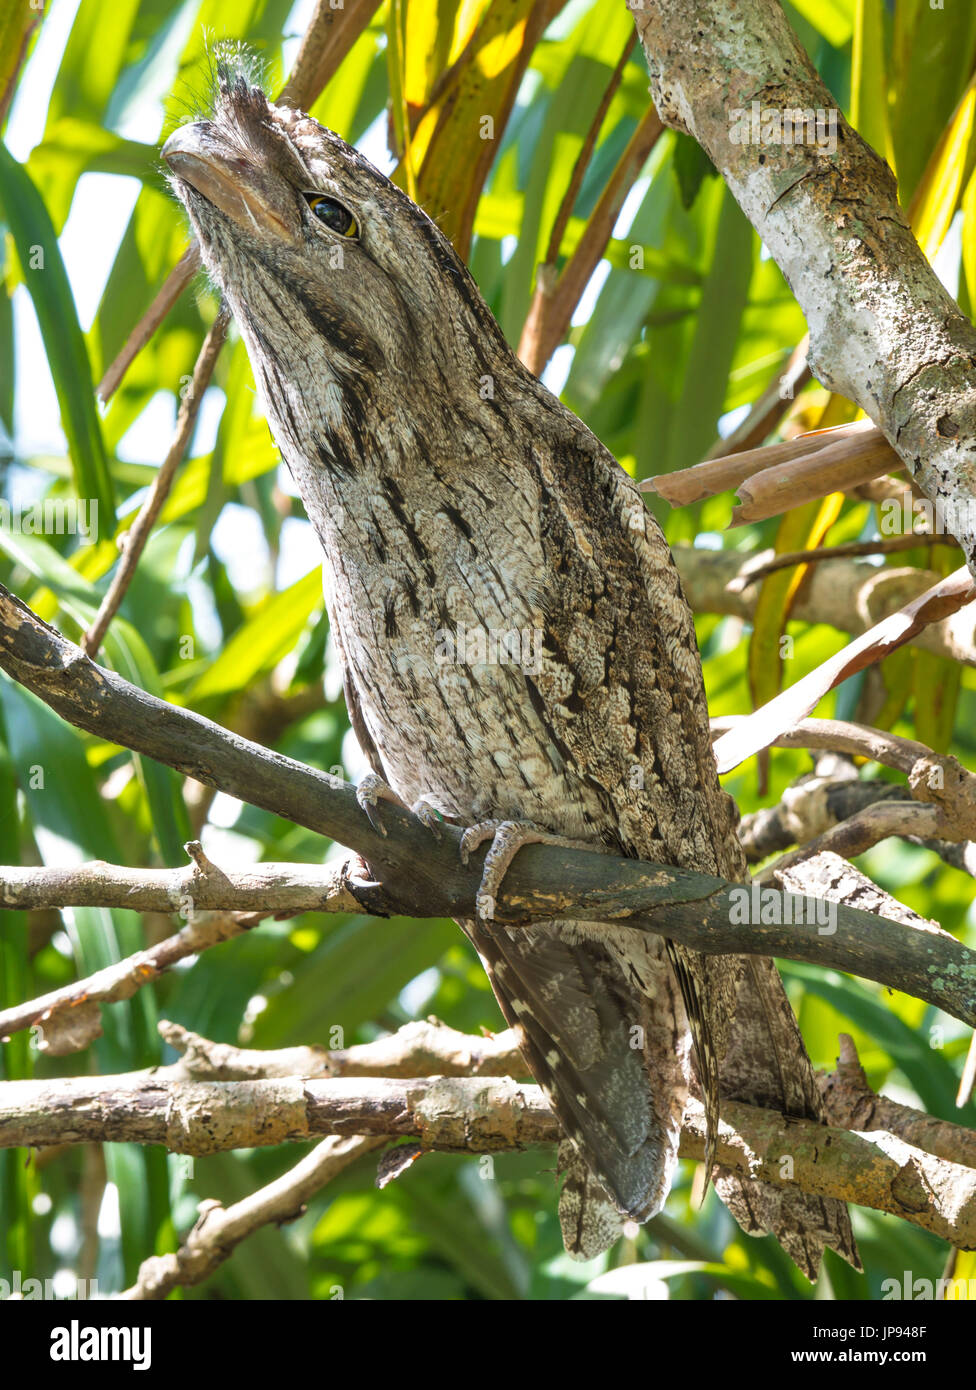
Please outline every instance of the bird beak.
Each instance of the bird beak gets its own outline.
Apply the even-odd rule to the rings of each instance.
[[[163,146],[161,154],[177,178],[188,184],[245,231],[267,238],[297,243],[299,227],[297,219],[290,225],[267,179],[253,161],[238,152],[228,150],[209,121],[185,125],[173,133]]]

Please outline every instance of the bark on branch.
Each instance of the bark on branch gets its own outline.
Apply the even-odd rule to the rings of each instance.
[[[942,577],[933,571],[907,567],[876,567],[866,560],[828,558],[812,567],[791,611],[791,620],[828,624],[858,636],[938,582]],[[713,551],[678,545],[673,552],[687,600],[695,613],[711,612],[752,620],[760,593],[758,586],[739,584],[742,579],[774,557],[772,549],[746,555],[732,550]],[[910,636],[909,644],[970,666],[976,665],[976,605],[971,604]]]
[[[424,1150],[481,1154],[559,1142],[562,1132],[539,1087],[510,1080],[461,1077],[250,1080],[245,1082],[167,1081],[137,1073],[115,1077],[9,1082],[0,1088],[0,1147],[125,1141],[162,1144],[171,1152],[201,1155],[325,1136],[358,1140],[416,1139]],[[716,1162],[742,1175],[895,1213],[961,1248],[976,1247],[976,1170],[927,1153],[886,1132],[868,1136],[726,1100],[717,1140]],[[688,1104],[679,1151],[682,1157],[702,1161],[705,1153],[704,1114],[698,1102]]]
[[[754,889],[667,866],[539,846],[538,868],[523,872],[501,902],[506,918],[526,922],[539,917],[609,920],[683,941],[709,953],[776,955],[841,969],[916,995],[976,1025],[976,954],[933,925],[899,915],[899,905],[884,897],[885,917],[850,906],[840,897],[798,886],[785,895],[775,887],[755,885]],[[93,905],[172,911],[180,902],[202,907],[252,907],[256,911],[242,921],[191,923],[175,936],[80,981],[0,1012],[0,1038],[37,1024],[43,1028],[46,1050],[55,1054],[74,1050],[97,1036],[95,1003],[126,998],[178,961],[253,925],[259,915],[308,911],[365,911],[378,886],[350,877],[348,868],[268,863],[223,871],[205,861],[192,869],[136,870],[96,862],[71,869],[0,869],[0,906]],[[478,881],[448,907],[449,915],[470,916]],[[384,889],[382,915],[406,913]],[[423,917],[443,915],[431,906],[411,914]]]
[[[948,529],[961,543],[972,573],[976,569],[976,331],[948,294],[922,253],[898,205],[896,186],[890,169],[846,122],[777,3],[767,0],[628,0],[649,65],[653,100],[663,121],[691,133],[711,158],[788,281],[810,327],[810,365],[821,383],[855,401],[880,427],[928,499],[948,507]],[[836,141],[769,142],[761,136],[764,112],[819,111],[836,121]]]
[[[437,838],[405,809],[382,803],[382,834],[359,807],[353,788],[340,780],[241,738],[196,714],[157,699],[96,664],[0,586],[0,666],[72,723],[108,740],[143,753],[194,778],[334,839],[368,858],[373,881],[346,876],[343,886],[361,911],[380,916],[474,916],[483,855],[464,867],[458,854],[459,830],[445,824]],[[586,851],[531,845],[519,853],[505,879],[494,915],[505,922],[560,918],[614,920],[676,940],[708,953],[783,956],[864,975],[937,1005],[962,1020],[976,1025],[976,955],[946,933],[913,929],[893,922],[878,931],[878,918],[838,903],[826,931],[815,898],[789,904],[769,887],[780,906],[741,902],[743,887],[715,877]],[[229,876],[216,870],[215,881],[229,883]],[[172,908],[171,890],[159,890]],[[228,894],[235,908],[242,899]]]
[[[185,1054],[176,1066],[157,1071],[154,1076],[236,1078],[295,1074],[333,1074],[355,1054],[356,1075],[377,1075],[389,1066],[398,1076],[479,1074],[524,1075],[524,1065],[510,1031],[487,1039],[463,1035],[432,1018],[360,1047],[331,1053],[319,1048],[289,1048],[264,1053],[211,1042],[168,1022],[159,1025],[164,1037]],[[143,1261],[136,1283],[121,1296],[128,1299],[159,1299],[176,1286],[199,1283],[225,1261],[240,1242],[264,1224],[284,1222],[303,1212],[305,1203],[348,1166],[390,1142],[384,1136],[352,1138],[328,1137],[286,1174],[226,1209],[213,1199],[199,1203],[200,1217],[175,1252]],[[972,1133],[950,1123],[938,1121],[870,1092],[851,1040],[842,1034],[840,1062],[835,1072],[820,1079],[830,1119],[839,1129],[888,1130],[872,1139],[872,1165],[894,1134],[906,1142],[907,1162],[898,1170],[886,1153],[870,1179],[871,1188],[883,1195],[885,1183],[901,1211],[909,1184],[927,1170],[942,1178],[958,1174],[964,1191],[975,1163]],[[415,1141],[387,1151],[388,1162],[381,1160],[378,1183],[399,1175],[425,1150]],[[934,1166],[932,1159],[944,1159],[959,1167]],[[818,1137],[823,1140],[830,1136],[821,1126]]]

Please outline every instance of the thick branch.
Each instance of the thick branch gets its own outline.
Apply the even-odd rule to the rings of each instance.
[[[74,724],[108,740],[135,749],[219,789],[331,837],[369,857],[377,883],[346,879],[346,885],[362,911],[380,915],[472,917],[480,884],[481,856],[466,868],[459,862],[457,829],[445,825],[437,839],[411,814],[385,802],[381,808],[386,835],[373,828],[348,784],[236,736],[196,714],[162,702],[94,663],[0,588],[0,666]],[[876,917],[840,905],[826,932],[815,899],[758,911],[753,898],[742,903],[743,887],[710,876],[583,851],[531,845],[519,853],[507,875],[494,913],[505,921],[561,918],[617,922],[666,936],[708,953],[781,955],[862,974],[931,1002],[964,1021],[976,1023],[976,955],[947,934],[915,931],[892,925],[879,934]]]
[[[711,158],[788,281],[810,327],[810,363],[818,380],[859,404],[880,427],[928,498],[950,505],[949,529],[962,545],[971,569],[976,569],[976,331],[950,297],[922,253],[901,212],[893,174],[844,119],[776,2],[759,0],[629,0],[651,71],[653,101],[663,120],[693,134]],[[822,112],[824,135],[818,142],[813,128],[788,142],[773,143],[762,135],[763,113]]]
[[[159,1074],[130,1073],[111,1076],[0,1083],[0,1149],[100,1142],[129,1142],[164,1145],[169,1151],[200,1156],[238,1149],[309,1140],[323,1135],[421,1138],[426,1147],[455,1152],[484,1152],[558,1142],[562,1132],[539,1087],[503,1078],[438,1077],[401,1080],[383,1077],[321,1078],[281,1077],[229,1082],[163,1079]]]
[[[524,1080],[529,1075],[514,1030],[481,1036],[460,1033],[434,1017],[402,1025],[396,1032],[351,1048],[330,1050],[314,1046],[262,1050],[217,1043],[169,1021],[160,1021],[159,1034],[183,1056],[174,1066],[154,1069],[152,1075],[157,1079],[239,1080],[284,1076],[380,1076],[408,1078],[422,1076],[508,1076]],[[817,1076],[827,1107],[827,1121],[841,1128],[864,1130],[886,1129],[919,1148],[968,1167],[976,1168],[976,1133],[964,1126],[941,1120],[871,1091],[850,1038],[840,1034],[840,1060],[834,1072]],[[823,856],[816,864],[801,866],[807,882],[818,876],[833,891],[892,912],[891,899],[852,866],[832,861],[834,856]],[[899,904],[903,920],[919,920],[911,910]]]
[[[827,559],[810,570],[791,610],[791,620],[830,625],[857,636],[940,581],[942,577],[935,572],[913,568],[876,567],[867,561],[854,559]],[[737,587],[734,581],[775,557],[772,549],[746,555],[732,550],[718,551],[678,545],[673,553],[688,603],[695,613],[713,612],[752,620],[760,591],[753,585]],[[912,635],[908,644],[970,666],[976,665],[976,605],[969,605]]]
[[[858,974],[926,999],[967,1022],[976,1022],[976,956],[948,933],[919,929],[884,916],[885,933],[878,932],[879,916],[837,902],[826,921],[822,895],[782,895],[769,886],[754,890],[677,868],[541,846],[531,872],[517,860],[500,903],[507,920],[569,918],[609,921],[676,939],[707,952],[785,956]],[[70,869],[0,869],[0,892],[4,906],[95,905],[170,911],[176,906],[251,908],[254,912],[364,911],[380,887],[349,877],[348,865],[339,868],[267,863],[223,871],[202,858],[191,869],[135,870],[97,863]],[[86,979],[0,1013],[0,1037],[39,1023],[55,1037],[57,1022],[70,1020],[79,1004],[88,1009],[96,1000],[125,998],[182,957],[219,942],[237,929],[185,927],[178,935]],[[478,884],[476,872],[463,895],[449,903],[449,915],[472,916]],[[383,890],[383,910],[401,914],[395,898]],[[412,913],[417,916],[443,915],[430,905]],[[909,803],[915,811],[936,811]]]
[[[470,1078],[283,1080],[236,1082],[161,1082],[157,1077],[135,1076],[8,1082],[0,1088],[0,1147],[115,1141],[164,1144],[170,1151],[200,1155],[328,1135],[371,1139],[413,1137],[427,1150],[467,1153],[495,1152],[558,1142],[561,1131],[539,1087],[503,1079],[485,1080]],[[976,1172],[925,1153],[888,1134],[875,1134],[873,1143],[858,1134],[726,1100],[718,1136],[716,1162],[740,1174],[893,1212],[961,1247],[976,1246]],[[694,1101],[686,1114],[679,1151],[682,1157],[702,1161],[705,1152],[703,1111]],[[784,1156],[791,1158],[791,1177],[784,1180]]]
[[[348,1051],[329,1053],[319,1048],[293,1048],[262,1052],[216,1044],[169,1023],[159,1025],[164,1037],[185,1053],[181,1063],[164,1071],[175,1078],[183,1066],[193,1075],[225,1080],[265,1075],[333,1073],[339,1059],[357,1054],[359,1064],[367,1068],[386,1060],[392,1067],[415,1066],[397,1075],[447,1075],[470,1059],[472,1068],[483,1065],[487,1048],[492,1069],[507,1057],[509,1074],[522,1076],[524,1067],[511,1030],[492,1038],[467,1037],[432,1019],[404,1026],[397,1033]],[[213,1199],[199,1203],[200,1218],[176,1252],[144,1261],[135,1285],[121,1296],[132,1299],[158,1298],[177,1285],[198,1283],[216,1268],[245,1237],[268,1222],[279,1223],[302,1211],[306,1202],[344,1168],[372,1150],[386,1146],[386,1138],[327,1138],[286,1174],[226,1210]],[[949,1122],[938,1121],[869,1091],[850,1038],[841,1035],[841,1059],[836,1072],[821,1079],[829,1119],[841,1128],[881,1128],[876,1122],[883,1115],[886,1129],[936,1156],[974,1167],[973,1134]],[[423,1150],[415,1142],[389,1151],[398,1172]]]

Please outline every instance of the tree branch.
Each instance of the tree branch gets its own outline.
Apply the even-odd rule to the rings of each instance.
[[[715,460],[758,447],[791,407],[794,399],[812,378],[807,360],[808,342],[806,336],[793,350],[785,364],[777,371],[751,407],[748,414],[730,434],[716,439],[707,456],[707,460]],[[641,482],[641,490],[646,490]]]
[[[201,259],[198,245],[194,241],[185,250],[177,263],[170,271],[148,307],[130,332],[124,344],[104,373],[96,389],[96,395],[102,402],[108,402],[120,385],[135,358],[152,337],[200,268]]]
[[[647,112],[634,132],[587,223],[578,244],[557,278],[552,267],[539,267],[536,286],[518,346],[518,356],[532,372],[540,375],[568,328],[574,311],[607,246],[626,196],[663,131],[663,125],[652,109]]]
[[[198,353],[191,381],[181,401],[173,440],[165,458],[153,480],[140,511],[125,535],[121,558],[96,615],[82,640],[82,647],[92,658],[96,655],[109,625],[119,608],[133,577],[153,526],[169,493],[173,479],[189,444],[203,397],[210,382],[217,358],[225,339],[229,313],[222,305]]]
[[[276,100],[276,104],[307,109],[321,92],[368,25],[379,6],[379,0],[348,0],[343,6],[336,6],[333,0],[317,0],[314,13],[301,43],[289,77]]]
[[[838,823],[829,827],[816,837],[802,843],[797,849],[783,856],[772,868],[777,870],[824,852],[832,852],[845,859],[853,859],[885,839],[892,837],[934,839],[939,821],[938,809],[905,799],[885,799],[863,806]]]
[[[738,828],[738,838],[744,849],[748,863],[757,863],[772,854],[781,852],[795,845],[805,845],[827,830],[847,820],[870,805],[895,801],[901,806],[913,804],[905,787],[877,780],[863,781],[856,777],[828,777],[809,773],[790,785],[777,805],[743,816]]]
[[[213,1198],[198,1204],[199,1218],[176,1252],[150,1257],[141,1264],[136,1284],[119,1295],[124,1301],[160,1300],[177,1287],[200,1283],[219,1267],[243,1240],[265,1224],[283,1225],[301,1215],[307,1202],[321,1189],[362,1156],[386,1145],[387,1139],[374,1137],[342,1138],[327,1137],[287,1173],[226,1209]]]
[[[817,548],[778,553],[774,558],[759,564],[734,582],[735,587],[745,588],[765,578],[776,571],[801,565],[819,564],[832,559],[848,558],[876,554],[889,554],[907,550],[913,550],[932,542],[954,546],[958,545],[953,537],[941,537],[924,533],[915,533],[891,537],[821,546]]]
[[[972,571],[976,569],[976,331],[952,300],[921,251],[898,205],[895,181],[888,167],[846,122],[778,5],[765,0],[628,0],[651,69],[653,101],[663,121],[691,133],[709,155],[791,286],[810,328],[810,364],[821,383],[856,402],[878,424],[926,496],[949,507],[949,530],[960,541]],[[787,143],[763,142],[752,114],[820,110],[837,136],[832,145],[809,137]]]
[[[877,567],[866,561],[853,559],[828,559],[812,567],[791,611],[791,619],[814,624],[823,623],[858,636],[943,579],[937,572],[905,567]],[[774,557],[772,549],[747,555],[733,550],[707,550],[681,544],[673,553],[688,603],[695,613],[711,612],[753,620],[759,592],[755,587],[733,588],[737,580]],[[970,666],[976,665],[976,605],[969,605],[913,634],[908,644]]]
[[[529,1077],[514,1030],[479,1037],[461,1033],[434,1017],[407,1023],[394,1032],[366,1044],[331,1050],[316,1046],[299,1046],[273,1050],[246,1049],[214,1042],[169,1021],[160,1021],[159,1031],[164,1040],[184,1055],[171,1073],[205,1080],[237,1080],[274,1076],[333,1077],[496,1076]]]
[[[464,867],[458,854],[459,830],[445,824],[436,839],[411,813],[384,802],[382,831],[373,827],[348,784],[232,734],[195,713],[158,700],[93,662],[0,586],[0,666],[76,726],[157,759],[183,773],[336,840],[368,857],[375,881],[347,877],[344,884],[362,912],[383,915],[474,917],[483,856]],[[782,898],[771,913],[742,901],[743,887],[715,877],[593,852],[532,844],[519,853],[507,874],[494,916],[506,922],[567,918],[616,923],[670,937],[707,953],[779,955],[862,974],[931,1002],[962,1020],[976,1024],[976,955],[950,936],[891,927],[879,934],[876,917],[838,905],[836,924],[825,932],[816,899],[787,904]]]
[[[841,1033],[839,1062],[834,1072],[818,1078],[830,1123],[861,1132],[886,1131],[941,1158],[976,1170],[976,1131],[929,1115],[916,1109],[875,1093],[869,1085],[852,1038]]]
[[[863,757],[907,774],[911,772],[918,761],[932,756],[932,750],[925,744],[869,726],[835,719],[805,718],[789,729],[779,733],[770,747],[799,748],[814,750],[826,750]],[[748,715],[712,717],[710,724],[713,737],[717,737],[733,728]]]
[[[320,1135],[381,1141],[407,1137],[417,1139],[425,1150],[461,1153],[500,1152],[558,1142],[562,1132],[539,1087],[510,1080],[457,1077],[250,1080],[246,1082],[164,1081],[138,1074],[112,1077],[8,1082],[0,1086],[0,1147],[42,1147],[53,1144],[96,1142],[158,1143],[172,1152],[200,1155],[305,1140]],[[870,1140],[858,1133],[725,1100],[717,1140],[716,1163],[741,1175],[895,1213],[963,1248],[976,1245],[976,1171],[925,1152],[885,1132]],[[685,1116],[679,1149],[681,1157],[702,1161],[705,1153],[704,1115],[700,1104],[692,1100]],[[784,1178],[784,1157],[790,1158],[789,1177]]]
[[[502,1063],[507,1055],[509,1074],[523,1075],[525,1067],[511,1031],[484,1039],[466,1036],[434,1020],[404,1026],[394,1034],[358,1048],[329,1053],[319,1048],[293,1048],[262,1052],[214,1044],[173,1024],[161,1023],[160,1030],[169,1042],[186,1052],[182,1062],[164,1071],[175,1076],[183,1065],[193,1076],[232,1073],[234,1077],[288,1074],[289,1066],[307,1076],[323,1070],[333,1075],[340,1059],[357,1053],[362,1065],[380,1064],[384,1056],[392,1067],[415,1065],[415,1075],[448,1075],[469,1056],[474,1067],[480,1066],[488,1048],[488,1065],[505,1075]],[[122,1297],[132,1299],[159,1298],[178,1285],[200,1283],[249,1235],[265,1224],[291,1220],[319,1190],[352,1163],[389,1142],[383,1136],[351,1138],[328,1137],[289,1172],[226,1211],[213,1199],[199,1203],[200,1218],[175,1253],[148,1259],[142,1264],[137,1281]],[[973,1133],[950,1123],[937,1120],[870,1092],[850,1039],[841,1034],[841,1058],[836,1072],[820,1078],[830,1121],[841,1129],[869,1130],[881,1127],[937,1157],[972,1168],[976,1165]],[[413,1159],[423,1152],[417,1144],[397,1147],[392,1153]],[[821,1127],[818,1138],[828,1138]]]
[[[548,846],[538,847],[537,869],[514,864],[502,904],[512,924],[563,917],[606,921],[676,939],[709,953],[777,955],[846,970],[916,995],[976,1025],[976,955],[949,934],[892,919],[899,906],[887,898],[884,935],[878,933],[878,906],[868,913],[838,902],[833,920],[823,922],[823,894],[791,893],[789,901],[767,886],[757,899],[749,888],[675,868]],[[336,867],[265,863],[226,871],[201,861],[191,869],[138,870],[96,863],[69,869],[0,869],[3,907],[55,902],[62,906],[96,905],[170,911],[176,906],[253,908],[250,916],[228,925],[223,921],[189,925],[173,937],[81,981],[0,1013],[0,1037],[39,1024],[50,1052],[74,1051],[98,1034],[70,1028],[80,1015],[93,1024],[95,1002],[128,997],[183,957],[200,951],[254,925],[260,915],[306,911],[372,911],[367,903],[381,885],[354,879],[347,865]],[[448,905],[447,916],[472,916],[478,884],[476,871],[465,894]],[[383,906],[397,915],[406,911],[383,889]],[[430,905],[409,915],[424,917],[446,915]]]
[[[858,672],[877,663],[929,626],[945,619],[976,601],[976,584],[968,568],[962,566],[859,636],[755,711],[712,745],[720,774],[729,771],[750,756],[768,747],[780,729],[793,727],[797,721],[809,715],[825,694]],[[952,821],[932,825],[931,832],[953,840],[976,836],[976,825],[971,814],[966,828],[958,834]]]

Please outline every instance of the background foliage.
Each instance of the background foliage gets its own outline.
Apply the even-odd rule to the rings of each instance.
[[[0,27],[0,92],[13,93],[0,165],[4,297],[0,302],[0,462],[6,499],[94,496],[123,531],[169,445],[176,406],[217,303],[202,277],[178,302],[103,409],[92,390],[187,244],[183,214],[164,183],[158,143],[205,95],[213,39],[240,38],[261,56],[269,89],[279,90],[312,7],[292,0],[58,0],[49,16],[11,5]],[[700,1211],[684,1164],[665,1213],[597,1263],[575,1266],[561,1251],[549,1154],[496,1157],[490,1178],[479,1161],[432,1154],[380,1193],[365,1163],[328,1188],[297,1223],[249,1239],[194,1298],[359,1297],[481,1299],[597,1296],[590,1281],[611,1269],[617,1291],[657,1278],[673,1298],[878,1298],[882,1278],[940,1276],[948,1250],[915,1227],[864,1210],[854,1213],[865,1275],[829,1256],[813,1290],[772,1240],[746,1240],[711,1192]],[[521,0],[391,0],[381,5],[311,113],[392,169],[463,246],[470,226],[469,265],[510,341],[517,344],[575,162],[634,27],[624,5],[603,0],[533,5]],[[314,537],[258,412],[244,346],[233,335],[222,355],[188,455],[101,657],[135,683],[318,766],[360,775],[328,639]],[[785,282],[694,143],[666,131],[638,176],[546,379],[638,478],[696,463],[780,371],[805,329]],[[365,1041],[413,1017],[434,1014],[464,1031],[503,1026],[480,966],[453,923],[309,916],[261,925],[105,1012],[105,1035],[91,1051],[53,1063],[21,1035],[2,1047],[2,1076],[124,1071],[168,1060],[154,1026],[164,1016],[212,1038],[261,1046]],[[921,0],[798,0],[786,10],[840,106],[892,164],[925,248],[967,311],[976,286],[975,8],[934,10]],[[176,866],[192,830],[216,859],[321,860],[331,849],[313,834],[221,796],[212,802],[168,770],[78,733],[5,678],[0,680],[0,862],[36,864],[95,859]],[[230,1203],[294,1163],[293,1147],[189,1161],[153,1149],[108,1144],[103,1149],[0,1154],[0,1276],[97,1277],[103,1291],[126,1286],[147,1254],[172,1249],[204,1196]],[[938,1115],[974,1124],[976,1112],[953,1109],[967,1031],[929,1006],[836,973],[784,963],[784,972],[814,1064],[833,1065],[839,1030],[853,1034],[873,1085]],[[843,645],[844,628],[789,621],[790,584],[769,585],[755,627],[703,613],[699,628],[712,714],[743,713]],[[0,914],[0,1004],[34,996],[135,950],[173,924],[116,910]],[[0,580],[73,638],[91,621],[118,553],[113,543],[0,530]],[[975,675],[909,648],[885,662],[885,723],[971,761]],[[649,101],[643,55],[631,47],[557,247],[560,267],[576,248]],[[923,850],[890,842],[865,855],[865,870],[915,909],[974,942],[971,881]],[[658,509],[670,541],[739,549],[801,546],[818,524],[808,510],[728,533],[729,495],[674,514]],[[782,750],[771,754],[765,791],[754,760],[726,781],[745,812],[774,802],[810,757]],[[853,418],[853,408],[812,384],[789,407],[787,433]],[[874,534],[870,504],[838,501],[829,517],[831,542]],[[822,703],[821,712],[854,715],[863,689],[856,678]],[[890,563],[951,568],[945,548],[921,548]],[[485,111],[497,113],[488,167],[478,122]],[[781,632],[795,638],[792,658],[780,660]],[[30,247],[43,247],[43,269],[30,268]]]

